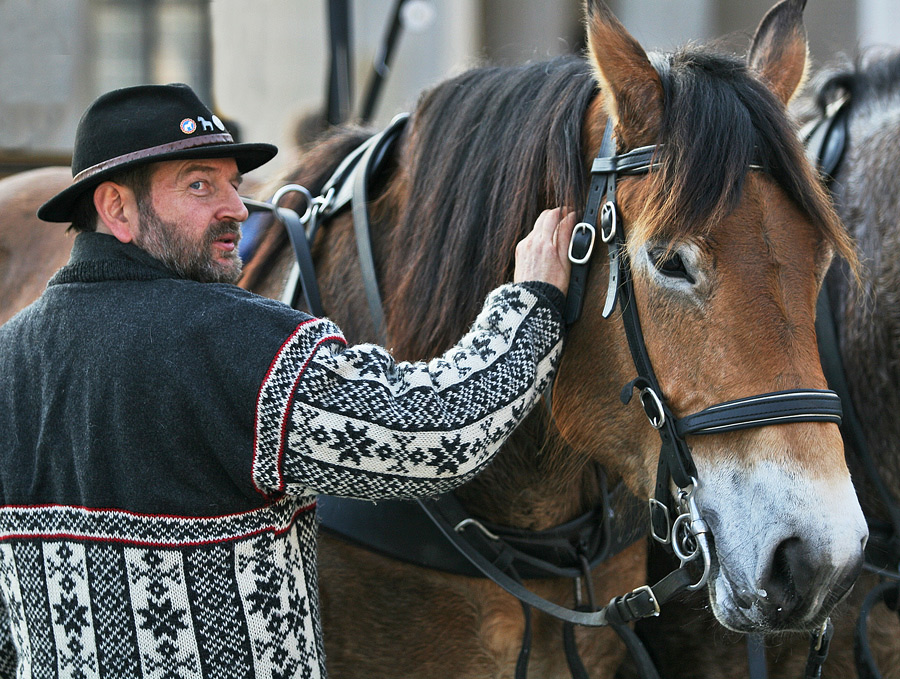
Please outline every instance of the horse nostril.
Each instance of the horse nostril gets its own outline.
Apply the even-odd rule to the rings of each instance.
[[[792,537],[781,542],[775,550],[768,570],[761,583],[761,587],[766,593],[762,606],[768,616],[774,621],[787,619],[800,605],[810,591],[815,575],[815,569],[807,557],[802,541],[798,538]]]

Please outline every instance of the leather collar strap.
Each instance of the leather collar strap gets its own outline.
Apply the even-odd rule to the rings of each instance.
[[[561,525],[541,531],[530,531],[498,525],[474,518],[451,493],[435,499],[443,508],[443,515],[453,517],[454,529],[473,528],[472,534],[488,538],[489,553],[494,562],[502,552],[502,561],[513,566],[521,577],[526,579],[583,577],[583,558],[591,569],[647,535],[641,521],[633,520],[646,506],[628,492],[621,482],[609,493],[603,488],[601,502],[591,510]],[[323,529],[368,549],[419,566],[472,577],[485,575],[463,557],[426,516],[418,505],[405,500],[368,501],[324,495],[319,495],[318,514]]]

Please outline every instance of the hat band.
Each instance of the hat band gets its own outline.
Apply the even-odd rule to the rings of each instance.
[[[106,170],[135,161],[168,153],[211,144],[233,143],[233,136],[227,132],[219,134],[210,134],[165,144],[122,155],[96,164],[81,171],[73,178],[73,182],[78,182],[91,177]]]

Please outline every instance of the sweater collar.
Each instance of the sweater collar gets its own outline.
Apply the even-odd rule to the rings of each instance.
[[[48,285],[52,285],[76,282],[97,282],[109,280],[151,280],[165,278],[178,278],[178,276],[157,259],[132,243],[123,243],[111,235],[94,232],[83,232],[76,236],[68,263],[51,278]]]

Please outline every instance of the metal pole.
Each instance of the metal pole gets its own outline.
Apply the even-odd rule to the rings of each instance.
[[[351,12],[349,0],[328,0],[328,11],[330,35],[330,70],[327,100],[326,120],[329,124],[336,125],[344,122],[350,117],[352,97],[352,79],[351,66],[352,62],[351,29]]]
[[[405,0],[395,0],[395,6],[386,32],[372,65],[372,72],[369,79],[360,114],[361,122],[365,123],[370,121],[377,103],[383,83],[387,75],[402,25],[401,13]]]

